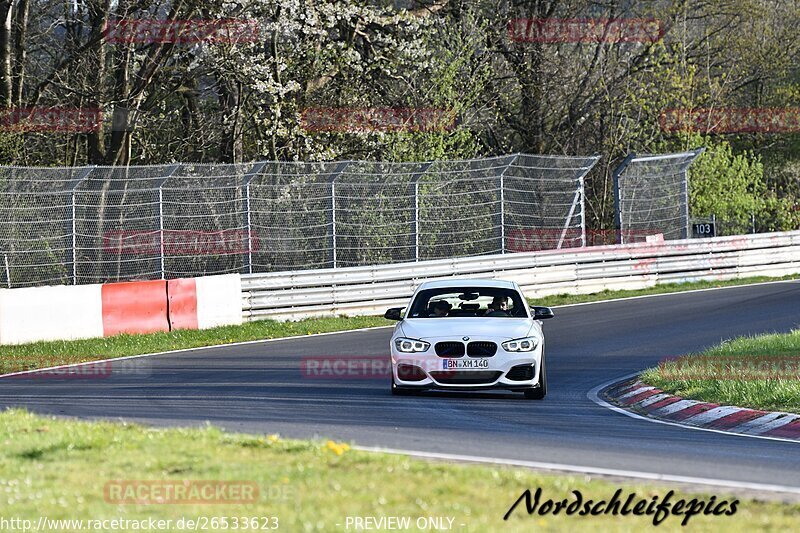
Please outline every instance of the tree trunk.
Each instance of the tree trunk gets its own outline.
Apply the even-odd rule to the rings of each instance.
[[[106,64],[106,50],[104,40],[100,39],[93,47],[96,59],[95,66],[96,79],[98,80],[98,86],[89,95],[89,107],[100,108],[103,91],[102,82],[105,78]],[[90,164],[104,164],[106,155],[104,129],[102,120],[97,130],[87,133],[87,159]],[[110,0],[100,0],[103,3],[91,4],[91,35],[97,35],[102,32],[108,20],[110,5]]]
[[[9,108],[12,104],[12,56],[11,51],[12,31],[13,9],[13,0],[2,0],[0,3],[0,20],[2,23],[0,26],[0,106]]]
[[[241,106],[241,85],[222,78],[220,84],[220,93],[219,98],[223,123],[222,136],[220,143],[220,161],[231,163],[240,163],[243,159],[243,150]]]
[[[13,105],[20,107],[22,106],[22,96],[25,78],[26,41],[29,13],[29,0],[19,0],[17,6],[14,16],[14,33],[13,37],[14,57],[13,66],[14,72],[12,80],[12,97]]]

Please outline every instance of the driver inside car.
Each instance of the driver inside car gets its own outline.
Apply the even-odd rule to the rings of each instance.
[[[492,301],[489,305],[486,312],[484,316],[489,317],[506,317],[510,316],[508,310],[508,297],[504,296],[495,296]]]
[[[444,300],[439,300],[431,303],[431,312],[430,317],[447,317],[449,312],[452,307],[450,303]]]

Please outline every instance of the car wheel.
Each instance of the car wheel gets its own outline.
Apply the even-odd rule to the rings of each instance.
[[[547,391],[546,369],[544,353],[542,354],[540,374],[539,383],[534,387],[524,392],[525,398],[535,400],[541,400],[545,398]]]

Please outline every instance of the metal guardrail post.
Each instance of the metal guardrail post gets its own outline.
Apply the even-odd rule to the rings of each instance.
[[[166,279],[165,270],[165,262],[164,225],[163,194],[163,184],[182,166],[179,164],[178,164],[167,167],[167,174],[157,182],[159,197],[159,226],[160,248],[160,256],[161,280]]]
[[[76,221],[77,217],[77,212],[76,195],[77,189],[84,180],[88,178],[91,173],[96,169],[96,165],[84,168],[83,172],[77,177],[68,182],[67,187],[70,192],[71,200],[71,232],[72,236],[71,253],[71,274],[73,285],[77,285],[77,225]]]
[[[331,229],[329,235],[329,260],[333,268],[337,268],[337,245],[336,222],[336,213],[335,184],[336,180],[344,171],[349,166],[350,161],[338,163],[333,171],[327,178],[330,185],[330,196],[328,224]]]
[[[252,245],[251,206],[250,183],[254,177],[260,173],[266,165],[266,161],[256,162],[244,176],[242,188],[244,204],[246,235],[246,239],[245,243],[248,257],[248,273],[253,274]]]
[[[622,204],[620,188],[620,177],[632,160],[637,156],[631,151],[622,162],[615,170],[613,174],[614,203],[615,219],[616,241],[617,244],[624,244],[622,228],[622,216],[621,214]]]
[[[411,232],[414,240],[414,260],[419,262],[420,258],[419,219],[419,180],[433,164],[433,162],[424,162],[417,172],[410,178],[409,186],[413,188],[413,197],[412,202],[413,216]]]

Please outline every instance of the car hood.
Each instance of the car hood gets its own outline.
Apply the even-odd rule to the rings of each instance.
[[[511,339],[526,337],[533,331],[539,331],[538,325],[532,319],[522,318],[419,318],[404,320],[401,324],[401,334],[407,337],[421,339],[452,338],[456,337],[469,336],[477,338],[482,337],[487,337]]]

